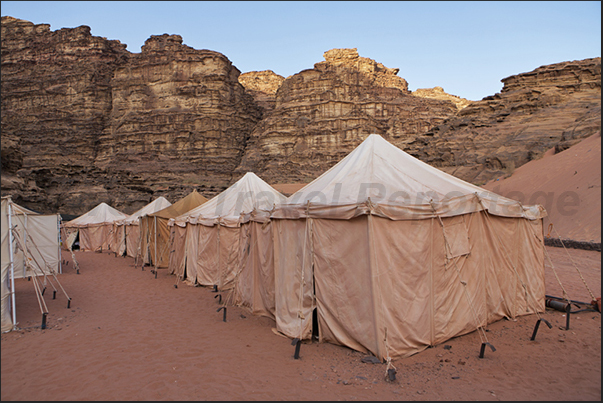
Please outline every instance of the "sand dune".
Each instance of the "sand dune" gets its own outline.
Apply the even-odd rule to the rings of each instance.
[[[598,133],[555,155],[553,149],[548,151],[543,158],[531,161],[515,170],[510,177],[489,182],[482,187],[502,195],[520,201],[525,204],[542,204],[546,209],[549,216],[544,219],[545,233],[549,231],[549,224],[554,224],[549,236],[580,241],[601,242],[601,137]]]

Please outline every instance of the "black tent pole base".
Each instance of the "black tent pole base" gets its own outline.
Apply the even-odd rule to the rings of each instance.
[[[546,320],[547,319],[539,318],[536,323],[533,333],[530,340],[532,341],[535,340],[539,327],[541,321],[544,321],[549,328],[550,330],[552,327],[552,325]]]
[[[219,308],[218,307],[217,312],[220,312],[218,311],[223,310],[223,322],[226,322],[227,308],[224,306],[223,306]]]
[[[483,358],[484,357],[485,349],[486,345],[488,345],[494,353],[494,351],[496,351],[495,347],[490,343],[489,342],[485,342],[481,344],[480,353],[479,358]]]
[[[300,358],[299,354],[300,352],[301,340],[297,338],[296,338],[292,340],[292,345],[295,345],[294,359],[298,359]]]

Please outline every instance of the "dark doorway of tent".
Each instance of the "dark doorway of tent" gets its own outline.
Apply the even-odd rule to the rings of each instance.
[[[312,312],[312,341],[318,341],[319,339],[319,333],[318,320],[317,307],[315,306]],[[316,295],[316,291],[315,286],[316,282],[314,277],[313,279],[313,293],[315,297]]]

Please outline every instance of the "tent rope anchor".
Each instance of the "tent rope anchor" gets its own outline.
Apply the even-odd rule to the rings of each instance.
[[[223,306],[219,308],[218,307],[217,312],[220,312],[220,310],[223,310],[223,322],[226,322],[227,308],[226,306]]]
[[[214,296],[214,300],[215,298],[219,298],[218,301],[218,303],[222,303],[222,298],[221,294],[218,294]]]
[[[549,328],[550,329],[552,329],[552,325],[545,319],[543,318],[539,318],[537,321],[533,331],[533,333],[530,339],[531,341],[535,340],[539,327],[540,324],[543,320],[545,323]]]

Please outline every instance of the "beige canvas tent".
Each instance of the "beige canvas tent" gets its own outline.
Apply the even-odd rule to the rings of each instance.
[[[114,251],[117,246],[114,244],[113,227],[113,222],[125,219],[129,216],[123,213],[103,202],[86,213],[70,221],[63,223],[62,228],[62,236],[65,240],[64,249],[71,249],[76,238],[75,233],[79,234],[79,240],[80,250],[85,251]]]
[[[114,222],[113,234],[115,238],[113,242],[116,246],[115,251],[117,256],[124,256],[136,257],[140,247],[140,231],[139,218],[145,215],[154,213],[172,205],[165,197],[161,196],[153,201],[131,214],[128,218],[120,220]]]
[[[47,282],[46,276],[51,276],[61,273],[60,244],[59,232],[60,218],[59,214],[43,215],[25,208],[13,202],[11,196],[4,196],[1,200],[1,255],[2,301],[1,306],[2,324],[2,332],[12,331],[16,325],[16,309],[14,291],[14,279],[29,277],[43,277],[43,287]]]
[[[544,250],[542,220],[546,213],[541,206],[525,206],[458,179],[426,164],[374,134],[369,136],[350,154],[311,183],[292,195],[272,212],[274,244],[276,324],[278,332],[295,339],[304,340],[317,333],[320,340],[346,346],[362,352],[369,352],[384,361],[410,355],[459,335],[478,330],[484,346],[489,343],[483,327],[497,319],[544,311]]]
[[[271,230],[268,212],[272,210],[275,204],[285,201],[285,197],[253,173],[249,172],[223,192],[206,203],[169,222],[174,228],[174,258],[171,262],[170,272],[191,283],[207,286],[216,286],[220,290],[231,290],[236,283],[240,284],[239,303],[248,306],[257,313],[273,316],[274,307],[273,296],[273,275]],[[256,282],[256,289],[266,290],[271,294],[260,292],[254,297],[251,285]]]
[[[170,253],[170,229],[168,226],[169,219],[176,217],[189,211],[205,203],[208,199],[194,190],[186,196],[175,203],[159,211],[146,215],[140,217],[142,263],[152,265],[156,268],[168,268]]]

